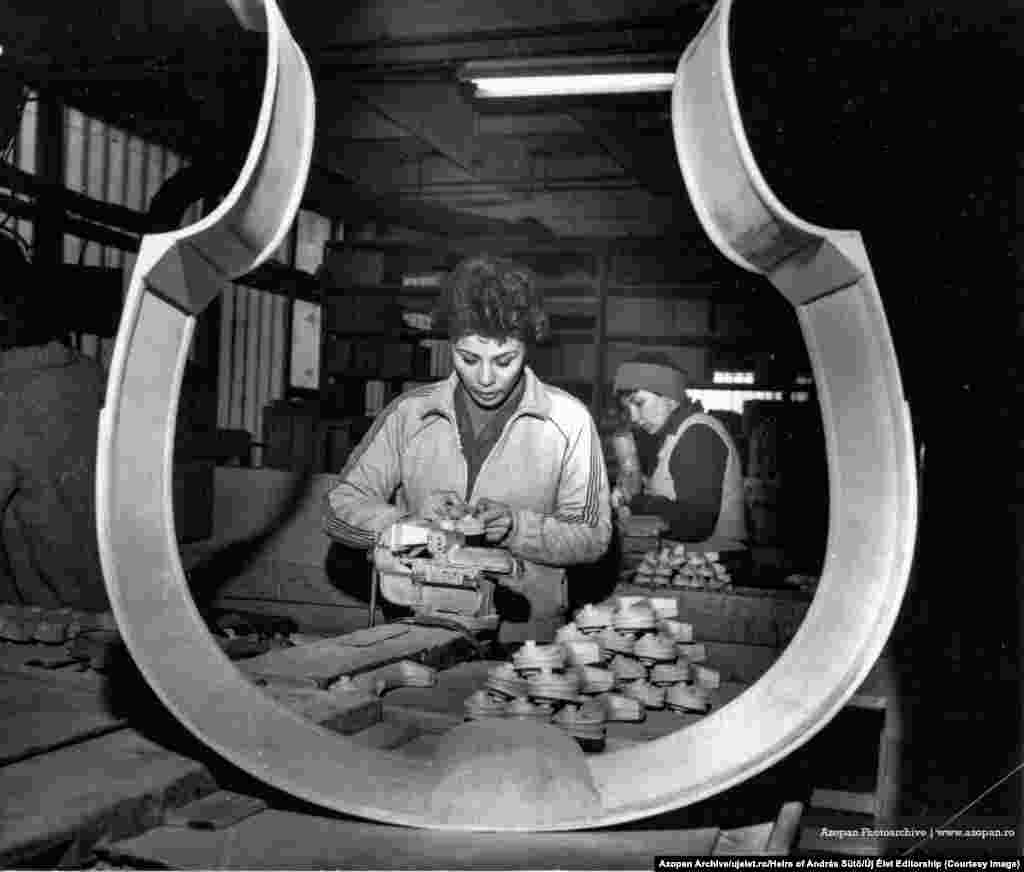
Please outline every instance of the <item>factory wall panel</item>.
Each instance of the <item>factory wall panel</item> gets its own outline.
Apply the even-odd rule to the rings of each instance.
[[[710,306],[708,301],[664,297],[654,298],[637,298],[610,296],[608,302],[607,322],[609,333],[664,337],[693,336],[705,335],[708,331]]]

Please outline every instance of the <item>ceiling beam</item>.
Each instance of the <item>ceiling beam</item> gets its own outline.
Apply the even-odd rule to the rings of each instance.
[[[423,81],[389,83],[377,81],[372,83],[352,83],[354,92],[389,120],[421,139],[467,172],[474,172],[477,152],[476,137],[476,117],[472,104],[463,96],[463,89],[457,82]]]
[[[390,192],[351,182],[321,167],[314,166],[311,171],[304,204],[326,215],[344,220],[361,222],[372,219],[404,227],[438,237],[494,237],[504,239],[521,239],[525,243],[551,241],[555,236],[546,226],[537,221],[521,220],[508,220],[477,215],[397,195]]]
[[[595,140],[624,171],[636,178],[653,193],[687,198],[669,125],[638,133],[634,117],[613,112],[578,107],[571,110],[574,118],[593,136]]]
[[[522,183],[533,184],[533,162],[527,143],[509,138],[481,138],[478,134],[478,120],[473,104],[466,96],[465,86],[453,81],[438,81],[427,78],[391,82],[378,80],[370,82],[353,81],[347,84],[358,99],[447,159],[472,182],[485,182],[493,186],[498,197],[522,199]],[[341,156],[333,153],[328,156],[328,164],[353,178],[374,181],[374,174],[365,171],[373,167],[387,169],[385,161],[374,157],[359,167],[348,166],[354,173],[338,165]],[[411,168],[413,161],[403,160],[400,171],[383,182],[380,187],[396,187],[413,169],[418,179],[438,174],[422,172],[425,160],[419,155],[419,165]],[[504,189],[504,182],[515,183],[515,188]]]
[[[385,35],[380,28],[364,30],[339,21],[334,35],[315,19],[295,21],[303,45],[310,47],[314,65],[332,69],[379,68],[391,65],[445,66],[463,61],[514,57],[665,50],[681,52],[699,29],[712,3],[698,0],[681,8],[677,2],[661,3],[660,14],[646,14],[634,4],[620,5],[620,10],[599,10],[589,3],[589,11],[600,16],[589,21],[567,21],[564,16],[546,22],[521,20],[517,25],[504,10],[485,26],[473,27],[465,6],[461,12],[445,16],[431,9],[432,25],[408,28],[409,7],[403,4],[401,12],[381,12],[384,4],[374,4],[382,18],[393,18]],[[543,12],[543,5],[520,4],[519,13]],[[474,13],[486,4],[472,4]]]

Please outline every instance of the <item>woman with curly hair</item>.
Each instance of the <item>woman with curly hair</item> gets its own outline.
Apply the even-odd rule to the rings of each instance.
[[[450,341],[455,371],[445,380],[408,390],[384,409],[350,457],[325,502],[325,529],[330,537],[351,546],[369,549],[394,522],[409,517],[440,519],[469,509],[482,524],[485,544],[502,547],[523,560],[525,571],[517,596],[495,596],[502,621],[498,639],[508,644],[528,639],[551,640],[568,604],[564,566],[597,561],[607,549],[611,534],[609,485],[599,437],[589,411],[578,399],[541,381],[525,363],[532,345],[546,337],[548,326],[541,295],[531,270],[513,261],[484,255],[464,259],[448,277],[437,316]]]

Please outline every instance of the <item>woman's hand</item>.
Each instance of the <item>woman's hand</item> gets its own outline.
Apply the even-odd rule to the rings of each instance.
[[[458,520],[470,512],[469,507],[454,490],[436,490],[429,495],[422,506],[420,513],[425,519],[437,521],[444,520]]]
[[[483,524],[485,541],[494,544],[498,544],[505,540],[511,533],[514,522],[513,510],[506,504],[486,498],[481,498],[477,503],[474,509],[474,516]]]

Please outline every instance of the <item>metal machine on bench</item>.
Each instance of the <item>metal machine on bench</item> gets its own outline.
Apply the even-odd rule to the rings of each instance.
[[[380,594],[389,602],[411,608],[419,615],[441,615],[478,630],[496,626],[498,618],[494,608],[494,586],[499,583],[515,588],[517,580],[522,577],[522,562],[503,549],[468,545],[466,541],[483,533],[478,520],[468,516],[458,521],[432,521],[414,520],[397,522],[382,534],[374,551],[373,557]]]

